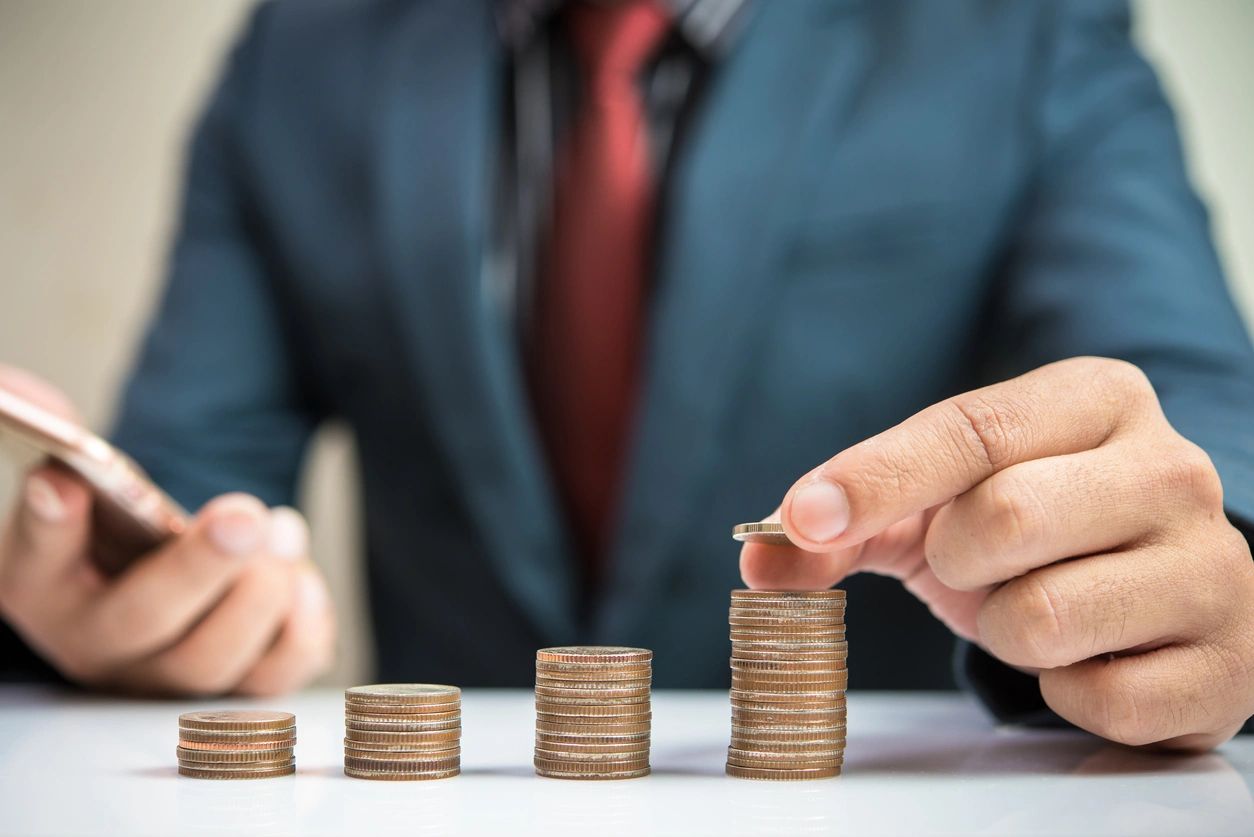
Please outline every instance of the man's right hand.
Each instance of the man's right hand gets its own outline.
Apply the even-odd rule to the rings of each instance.
[[[54,465],[44,465],[28,473],[22,493],[0,532],[0,615],[37,651],[69,678],[87,685],[152,694],[274,694],[297,688],[325,669],[331,660],[335,634],[333,613],[324,581],[308,558],[308,529],[298,512],[287,508],[270,510],[254,498],[240,494],[223,495],[207,504],[179,537],[136,562],[118,578],[105,578],[90,561],[92,494],[78,477]],[[43,403],[64,403],[57,397],[44,397]]]

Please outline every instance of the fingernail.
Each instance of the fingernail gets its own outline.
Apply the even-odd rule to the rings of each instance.
[[[825,543],[834,539],[844,532],[849,524],[850,512],[848,500],[842,488],[829,480],[816,479],[797,490],[793,497],[789,513],[791,523],[800,535],[814,543]]]
[[[325,585],[321,578],[313,572],[304,572],[300,580],[299,599],[300,607],[304,610],[309,611],[320,610],[326,606],[328,595]]]
[[[253,504],[244,500],[235,501],[227,500],[219,505],[207,527],[207,536],[212,545],[221,552],[231,555],[243,555],[254,551],[260,547],[263,535],[262,519]]]
[[[45,479],[37,476],[29,476],[26,482],[25,496],[28,507],[35,516],[48,523],[55,523],[63,521],[68,513],[65,505],[51,483]]]
[[[277,558],[294,561],[304,558],[308,551],[309,539],[308,528],[301,514],[290,507],[278,507],[271,512],[269,544],[270,552]]]

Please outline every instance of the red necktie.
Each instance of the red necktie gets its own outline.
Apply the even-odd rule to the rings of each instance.
[[[640,71],[669,29],[670,17],[652,0],[623,0],[612,4],[573,3],[565,13],[573,52],[581,74],[579,105],[569,130],[557,151],[553,227],[537,298],[532,378],[540,428],[578,549],[594,583],[603,560],[622,482],[639,379],[654,202],[654,187],[644,106],[638,84]]]

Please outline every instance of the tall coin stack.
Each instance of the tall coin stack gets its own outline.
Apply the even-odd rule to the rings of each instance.
[[[733,590],[729,618],[732,645],[731,738],[726,768],[727,775],[755,779],[794,780],[835,777],[841,773],[846,732],[847,645],[844,626],[845,594],[842,590],[787,592]]]
[[[185,713],[179,716],[178,771],[181,776],[209,779],[256,779],[288,775],[295,772],[294,747],[296,740],[295,716],[290,713],[259,710],[205,711]]]
[[[555,778],[591,780],[626,779],[649,775],[651,715],[651,650],[620,647],[575,646],[542,649],[536,652],[536,736],[534,763],[537,775]]]
[[[460,774],[461,690],[453,686],[429,684],[382,684],[348,688],[345,693],[344,771],[347,776],[364,779],[397,781],[442,779]]]

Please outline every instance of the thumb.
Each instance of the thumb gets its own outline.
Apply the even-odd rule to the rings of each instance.
[[[854,572],[869,572],[896,578],[958,636],[975,641],[979,639],[976,618],[979,605],[987,594],[983,591],[968,592],[951,589],[938,580],[926,560],[924,545],[928,526],[937,511],[933,508],[895,523],[871,538],[855,546],[824,552],[808,552],[796,546],[745,542],[740,559],[742,577],[749,588],[788,590],[825,589],[839,583]],[[778,510],[768,521],[779,522]]]
[[[905,580],[912,574],[918,562],[923,560],[922,545],[928,516],[916,515],[893,525],[871,539],[847,548],[812,553],[794,545],[782,545],[760,542],[745,542],[741,552],[741,571],[743,579],[750,588],[788,590],[804,590],[823,589],[839,583],[850,574],[863,571],[896,577]],[[779,522],[781,514],[778,509],[763,522]]]

